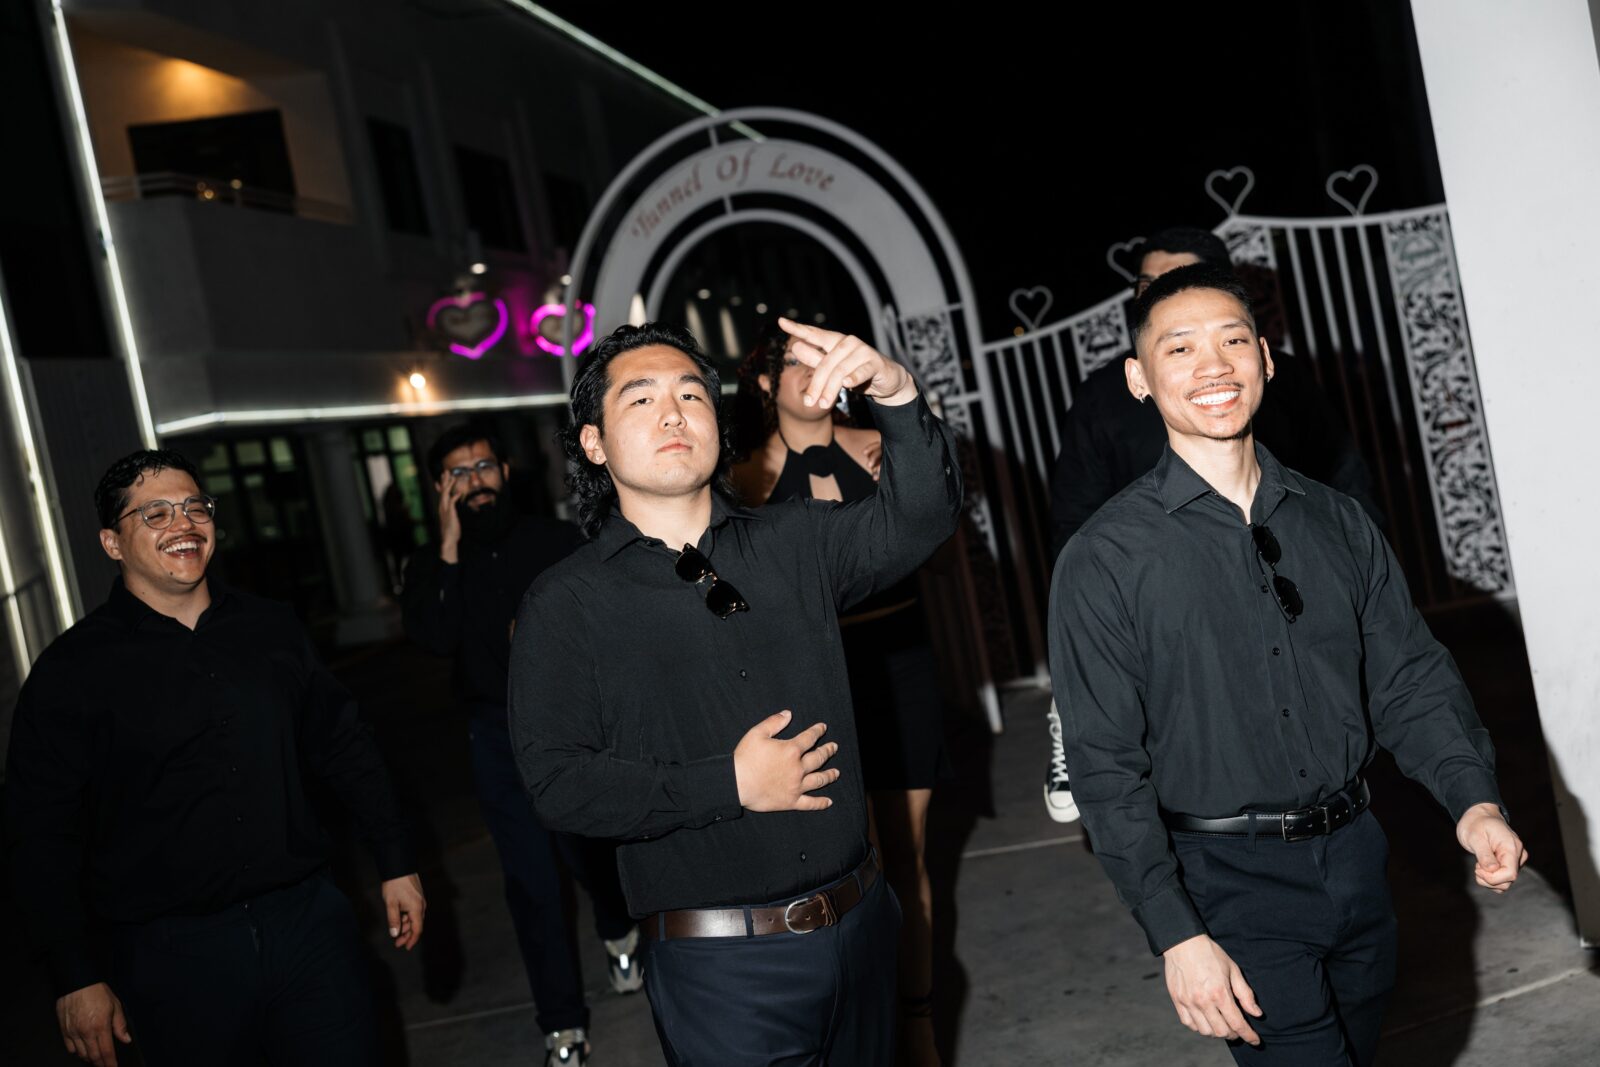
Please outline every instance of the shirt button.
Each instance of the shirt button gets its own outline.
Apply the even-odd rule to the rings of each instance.
[[[243,818],[242,814],[235,816],[235,820],[236,824],[242,824]]]
[[[1300,777],[1304,778],[1307,777],[1307,771],[1303,768],[1298,771]]]
[[[722,821],[722,817],[720,814],[713,817],[713,822]]]
[[[237,766],[230,766],[230,773],[238,773],[238,770]]]
[[[807,857],[806,858],[806,853],[802,851],[799,854],[799,858],[801,861],[805,861]]]
[[[1272,655],[1276,656],[1280,654],[1280,647],[1274,646],[1271,650]]]
[[[744,669],[739,669],[739,675],[742,679],[748,677],[748,672]]]
[[[1260,591],[1263,593],[1267,593],[1269,591],[1267,585],[1263,583],[1260,587]]]
[[[1290,710],[1285,707],[1282,711],[1282,717],[1290,717]]]

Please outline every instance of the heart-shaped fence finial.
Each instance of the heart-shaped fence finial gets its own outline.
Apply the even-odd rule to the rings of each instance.
[[[1110,268],[1131,284],[1137,280],[1137,266],[1142,258],[1142,254],[1135,256],[1129,255],[1145,243],[1145,238],[1140,236],[1121,242],[1116,242],[1109,246],[1105,254],[1105,259]]]
[[[1206,194],[1226,211],[1229,217],[1238,215],[1246,198],[1254,187],[1255,179],[1251,169],[1243,165],[1224,170],[1214,170],[1207,175],[1204,183]]]
[[[1028,331],[1037,330],[1053,303],[1053,295],[1047,287],[1037,286],[1031,288],[1014,290],[1010,295],[1008,303],[1010,308]]]
[[[1360,216],[1378,184],[1378,175],[1375,168],[1367,164],[1360,164],[1347,171],[1339,171],[1330,175],[1325,184],[1325,191],[1330,198],[1342,206],[1353,216]],[[1352,195],[1353,199],[1341,192],[1341,185]]]

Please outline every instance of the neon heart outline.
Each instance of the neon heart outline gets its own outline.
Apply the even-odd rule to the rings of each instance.
[[[1136,236],[1126,241],[1113,243],[1108,248],[1105,254],[1106,261],[1109,266],[1131,284],[1137,281],[1137,275],[1128,272],[1116,258],[1118,253],[1131,251],[1136,247],[1145,243],[1146,239],[1142,236]]]
[[[1008,306],[1030,332],[1039,329],[1040,322],[1053,305],[1053,295],[1050,289],[1044,286],[1037,286],[1026,289],[1019,288],[1013,291],[1008,298]],[[1026,315],[1018,305],[1019,298],[1032,299],[1037,295],[1043,295],[1043,302],[1036,316]]]
[[[1360,164],[1347,171],[1337,171],[1330,175],[1325,183],[1325,191],[1328,196],[1347,210],[1353,216],[1359,217],[1363,214],[1366,204],[1378,186],[1379,177],[1375,168],[1368,164]],[[1371,181],[1356,203],[1352,203],[1334,190],[1334,185],[1340,181],[1353,181],[1357,175],[1363,172],[1371,177]]]
[[[1206,194],[1228,212],[1229,217],[1237,216],[1245,199],[1253,189],[1255,182],[1253,171],[1249,167],[1241,165],[1225,170],[1220,169],[1211,171],[1206,177],[1204,185]],[[1246,180],[1244,187],[1232,201],[1224,199],[1218,192],[1213,183],[1219,178],[1230,182],[1242,173]]]
[[[565,304],[544,304],[534,311],[530,319],[530,327],[535,344],[550,355],[563,356],[568,354],[562,346],[547,339],[540,331],[542,321],[553,314],[563,318],[568,310]],[[594,327],[596,312],[594,305],[581,302],[578,305],[585,315],[585,327],[573,341],[571,355],[576,356],[586,350],[594,341]]]
[[[509,311],[503,299],[495,298],[493,304],[498,314],[498,322],[486,337],[475,345],[469,346],[454,342],[449,343],[450,352],[472,360],[479,359],[503,338],[509,327]],[[463,310],[486,299],[487,295],[482,292],[474,292],[460,296],[447,296],[435,302],[428,311],[426,323],[429,329],[434,329],[437,315],[448,305]]]

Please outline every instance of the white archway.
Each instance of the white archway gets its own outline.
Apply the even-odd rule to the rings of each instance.
[[[971,619],[973,654],[982,657],[983,699],[995,729],[1001,724],[980,633],[1008,641],[1012,624],[1029,628],[1032,649],[1042,650],[1031,574],[1008,572],[1020,559],[1015,532],[995,520],[1007,510],[991,504],[984,489],[992,486],[1007,500],[1011,489],[996,427],[982,418],[979,403],[990,391],[988,365],[973,358],[982,344],[977,308],[968,271],[946,223],[914,178],[879,146],[839,123],[800,111],[776,108],[744,108],[692,120],[649,144],[612,182],[591,214],[571,259],[566,305],[594,304],[600,333],[625,323],[636,300],[643,300],[646,317],[657,317],[672,275],[695,247],[716,232],[747,221],[785,225],[816,240],[845,266],[875,321],[855,327],[909,365],[959,437],[988,450],[968,449],[969,516],[999,580],[978,585],[968,573],[969,600],[980,592],[987,601]],[[562,325],[570,347],[576,317],[567,314]],[[1042,676],[1042,656],[1028,667]]]

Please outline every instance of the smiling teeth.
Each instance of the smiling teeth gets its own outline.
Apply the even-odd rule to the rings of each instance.
[[[1225,403],[1236,398],[1240,395],[1238,391],[1222,391],[1191,398],[1191,402],[1203,406],[1213,406]]]

